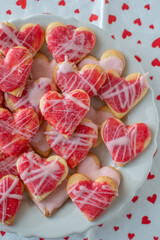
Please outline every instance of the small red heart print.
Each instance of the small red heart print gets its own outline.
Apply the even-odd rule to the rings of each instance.
[[[113,35],[110,36],[115,40],[115,36]]]
[[[134,203],[138,200],[138,196],[134,196],[132,199],[133,204]]]
[[[137,44],[141,44],[141,41],[139,40],[138,39]]]
[[[83,240],[88,240],[88,238],[84,238]]]
[[[11,10],[7,10],[6,13],[6,14],[11,15],[12,14]]]
[[[127,38],[125,37],[129,37],[133,34],[131,32],[125,29],[124,30],[122,34],[122,38],[125,39]]]
[[[140,18],[136,19],[135,19],[133,23],[136,24],[140,25],[138,26],[142,25]]]
[[[77,9],[73,12],[76,13],[80,14],[78,13],[80,13],[79,9]]]
[[[159,240],[159,237],[154,236],[153,239],[154,240]]]
[[[153,76],[150,76],[149,79],[152,80],[153,80]]]
[[[160,38],[158,38],[152,42],[152,47],[154,48],[159,47],[160,49]]]
[[[155,194],[151,195],[153,196],[149,196],[148,195],[147,200],[153,204],[154,204],[157,198],[157,195]]]
[[[134,56],[137,61],[140,62],[141,62],[141,58],[136,55]]]
[[[1,235],[4,236],[6,233],[7,232],[1,231]]]
[[[68,240],[69,238],[69,236],[68,236],[64,238],[64,240]]]
[[[150,4],[148,4],[143,7],[146,8],[148,10],[150,10]]]
[[[107,0],[105,0],[105,4],[109,4],[109,1]]]
[[[102,225],[104,224],[101,224],[97,226],[101,227],[104,226]]]
[[[133,233],[128,233],[128,236],[129,240],[132,240],[135,236],[135,234]]]
[[[158,58],[155,58],[151,63],[153,67],[158,66],[156,67],[160,67],[160,62]]]
[[[39,240],[44,240],[44,238],[39,238]]]
[[[158,149],[156,149],[155,154],[154,152],[153,158],[156,156]]]
[[[122,10],[128,10],[129,8],[129,7],[125,2],[122,6]]]
[[[114,226],[114,230],[117,231],[119,230],[119,226]]]
[[[126,215],[128,219],[131,219],[132,215],[131,213]]]
[[[154,29],[154,25],[152,23],[149,27],[150,29]]]
[[[116,20],[116,16],[112,15],[109,15],[108,18],[108,23],[111,24],[114,22],[116,22],[117,18]]]
[[[60,6],[65,6],[66,4],[64,0],[62,0],[57,4]]]
[[[160,99],[160,96],[159,94],[156,98],[159,102]]]
[[[91,14],[90,18],[89,19],[90,22],[97,21],[98,20],[98,16],[94,14]]]
[[[150,171],[147,177],[147,180],[150,180],[154,178],[155,176],[153,173],[152,175]],[[160,96],[160,95],[159,94],[159,96]]]
[[[148,217],[149,216],[143,216],[142,219],[141,223],[144,224],[150,224],[151,222]]]
[[[16,5],[21,6],[22,9],[25,9],[27,4],[26,0],[18,0],[16,3]]]

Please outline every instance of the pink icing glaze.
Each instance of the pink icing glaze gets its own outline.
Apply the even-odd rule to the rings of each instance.
[[[98,65],[104,69],[105,71],[112,70],[116,71],[119,75],[121,75],[123,70],[123,63],[121,59],[117,57],[111,56],[113,57],[109,57],[103,60],[97,61],[90,58],[86,58],[82,60],[78,66],[79,71],[83,66],[84,66],[88,64],[94,64]]]
[[[41,77],[51,78],[52,80],[53,76],[53,71],[56,65],[56,61],[54,59],[50,62],[47,61],[39,57],[38,59],[38,57],[33,60],[33,64],[31,70],[31,75],[32,79],[36,80],[37,79]]]
[[[92,107],[90,107],[90,109],[85,116],[85,117],[89,119],[93,122],[99,127],[101,126],[101,125],[106,119],[114,117],[114,116],[111,112],[107,111],[103,111],[97,110],[97,111]]]
[[[120,179],[117,173],[111,168],[107,166],[105,166],[101,168],[98,167],[93,157],[91,156],[87,156],[78,166],[77,168],[77,172],[86,175],[88,177],[93,181],[99,177],[102,176],[107,176],[113,179],[117,184],[119,186],[120,183]]]
[[[47,197],[41,201],[37,201],[32,195],[34,201],[38,207],[42,212],[45,215],[47,209],[50,215],[52,214],[53,210],[61,207],[62,205],[68,198],[69,197],[66,191],[67,181],[67,179],[65,179],[56,189],[55,191],[54,191]]]
[[[61,64],[59,66],[58,72],[60,72],[64,74],[71,73],[69,72],[74,72],[75,71],[73,67],[73,63],[71,64],[69,63],[68,58],[69,57],[65,56],[65,61]]]
[[[41,125],[37,133],[34,138],[33,138],[31,142],[31,145],[34,149],[34,147],[38,149],[43,152],[45,152],[49,151],[50,148],[47,141],[46,140],[44,133],[45,130],[47,125],[47,121],[44,121]]]

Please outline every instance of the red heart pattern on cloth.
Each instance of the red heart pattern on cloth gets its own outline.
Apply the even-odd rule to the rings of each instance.
[[[160,49],[160,38],[158,38],[152,42],[152,47],[154,48],[159,47]]]
[[[69,25],[68,26],[62,23],[52,23],[47,27],[46,32],[46,41],[48,45],[49,50],[56,60],[57,64],[58,62],[62,62],[65,60],[65,56],[67,56],[69,61],[77,63],[78,62],[84,57],[92,50],[94,46],[96,41],[94,33],[89,29],[85,27],[81,27],[77,28],[75,26]]]
[[[148,217],[149,216],[143,216],[142,219],[141,223],[144,224],[150,224],[151,222]]]
[[[16,3],[16,5],[21,6],[22,9],[25,9],[27,5],[27,0],[18,0]]]
[[[0,59],[0,90],[4,91],[5,92],[10,92],[12,95],[21,96],[23,90],[30,72],[33,60],[31,54],[26,48],[22,47],[15,47],[10,49],[9,50],[5,58],[4,59]]]
[[[106,81],[102,87],[98,92],[101,99],[105,101],[113,113],[117,118],[122,118],[131,108],[137,104],[146,93],[148,88],[148,82],[146,78],[146,75],[142,75],[138,73],[132,74],[127,77],[128,78],[123,78],[119,77],[117,73],[113,72],[110,72],[106,74]]]
[[[0,49],[3,54],[6,55],[10,48],[12,48],[16,46],[20,46],[25,47],[33,54],[31,55],[35,55],[36,53],[40,48],[44,42],[44,32],[40,25],[38,24],[32,24],[30,23],[25,25],[18,31],[14,25],[10,23],[6,22],[7,23],[0,23]]]
[[[98,178],[94,181],[90,181],[90,179],[84,175],[80,174],[74,174],[69,178],[67,186],[67,192],[72,200],[81,211],[87,218],[90,221],[92,221],[99,217],[112,202],[114,198],[118,195],[117,192],[117,187],[113,180],[107,177],[100,177]]]
[[[127,38],[125,37],[129,37],[133,34],[131,32],[126,29],[125,28],[122,34],[122,38],[125,39]]]
[[[29,192],[34,196],[37,201],[40,201],[46,197],[53,191],[54,191],[57,186],[65,179],[68,173],[68,167],[65,160],[62,158],[58,156],[54,155],[47,159],[41,159],[38,155],[33,152],[29,152],[21,155],[17,162],[17,169],[21,179],[22,179]]]
[[[11,156],[15,156],[19,154],[23,149],[31,140],[36,134],[38,130],[39,126],[39,120],[37,115],[32,109],[28,109],[28,108],[20,110],[14,114],[12,115],[8,110],[1,108],[0,109],[0,146],[3,152]]]
[[[63,93],[62,95],[54,91],[50,91],[43,96],[40,101],[40,108],[42,113],[44,117],[48,122],[51,125],[59,132],[67,138],[71,136],[75,129],[79,124],[89,109],[90,105],[90,99],[88,95],[85,91],[77,89],[69,93]]]
[[[157,196],[156,194],[151,195],[153,196],[149,196],[148,195],[147,200],[153,204],[156,202]]]
[[[141,20],[142,19],[138,18],[134,20],[134,24],[138,24],[140,27],[142,24]]]
[[[95,14],[91,14],[89,18],[90,23],[91,22],[96,21],[98,20],[98,16]]]
[[[154,58],[156,59],[153,59],[151,63],[153,67],[157,67],[155,66],[160,67],[160,60],[158,58]]]
[[[116,22],[117,19],[116,16],[112,15],[109,15],[108,18],[108,23],[111,24],[114,22]]]
[[[43,119],[43,117],[40,111],[39,105],[40,103],[40,98],[47,92],[51,90],[57,90],[57,88],[54,82],[49,78],[39,78],[37,81],[27,80],[27,82],[22,94],[21,97],[17,97],[7,93],[5,93],[5,102],[7,107],[12,111],[14,111],[25,108],[31,108],[36,112],[38,116],[40,121],[44,120]]]
[[[95,143],[97,139],[98,135],[98,131],[97,127],[93,122],[88,119],[84,118],[75,130],[71,137],[67,139],[61,134],[56,131],[55,128],[49,125],[47,126],[45,134],[49,145],[56,154],[59,155],[64,158],[67,162],[68,166],[72,169],[79,164],[79,162],[83,160],[88,153],[90,149]]]
[[[118,166],[122,166],[131,161],[147,147],[151,139],[151,134],[148,126],[144,123],[137,123],[130,126],[126,126],[119,120],[114,118],[110,118],[105,121],[102,126],[101,130],[101,134],[102,138],[108,149],[112,157],[114,163],[118,165]]]
[[[125,2],[122,6],[122,10],[128,10],[129,8],[129,7]]]
[[[19,209],[23,196],[23,187],[21,182],[19,178],[15,176],[11,175],[5,175],[0,181],[0,222],[4,223],[5,224],[10,225],[13,223],[15,216]]]
[[[60,88],[62,92],[70,92],[76,89],[81,89],[88,93],[89,96],[92,97],[95,95],[97,95],[97,91],[101,88],[105,81],[105,76],[104,71],[100,66],[92,64],[89,64],[85,66],[79,71],[78,70],[70,61],[69,63],[66,57],[64,62],[59,64],[55,67],[53,75],[56,83],[59,88]]]

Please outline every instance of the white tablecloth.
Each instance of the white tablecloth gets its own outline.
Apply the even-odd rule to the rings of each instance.
[[[112,36],[113,39],[118,39],[141,64],[145,72],[149,72],[149,83],[154,90],[155,96],[155,100],[158,111],[160,114],[160,16],[159,12],[160,8],[160,0],[125,0],[58,0],[0,0],[1,5],[0,10],[0,21],[4,21],[19,17],[23,17],[35,14],[52,14],[62,16],[71,16],[81,21],[91,22],[96,25],[107,30],[108,34]],[[133,200],[128,203],[121,213],[122,214],[108,224],[103,224],[93,228],[86,232],[81,234],[76,234],[62,238],[68,240],[117,240],[115,239],[124,240],[130,239],[137,240],[156,240],[160,239],[160,229],[159,225],[160,213],[160,190],[160,171],[159,148],[153,160],[152,167],[146,180],[142,187],[137,192]],[[7,233],[0,231],[0,239],[5,240],[23,240],[26,238],[13,234]],[[152,42],[156,39],[159,39],[156,46],[152,46]],[[30,240],[36,240],[39,239],[35,237]],[[159,144],[160,136],[159,134],[158,139],[158,146]]]

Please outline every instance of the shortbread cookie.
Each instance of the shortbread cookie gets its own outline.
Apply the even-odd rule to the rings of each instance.
[[[98,158],[95,154],[91,153],[89,153],[86,157],[77,167],[77,173],[80,173],[85,175],[91,179],[93,181],[97,179],[99,177],[105,176],[109,177],[115,181],[118,187],[120,184],[121,177],[119,171],[115,168],[111,166],[104,166],[102,167]]]
[[[102,124],[101,133],[102,138],[108,149],[112,157],[114,164],[116,164],[121,167],[131,161],[147,147],[150,142],[151,138],[151,134],[148,126],[144,123],[136,123],[130,126],[126,126],[119,120],[115,118],[111,118],[107,120]]]
[[[9,49],[16,46],[22,46],[27,48],[32,54],[33,55],[35,55],[38,50],[40,49],[44,42],[44,32],[40,25],[38,24],[31,23],[25,24],[18,32],[18,29],[12,24],[8,22],[3,22],[5,23],[0,23],[0,51],[5,55],[6,55]]]
[[[61,134],[55,130],[55,128],[50,125],[47,126],[46,131],[46,138],[48,142],[49,145],[56,154],[62,156],[67,162],[68,166],[72,169],[79,164],[79,162],[83,160],[89,151],[93,146],[97,140],[98,130],[96,125],[88,119],[84,118],[75,130],[71,137],[67,139]]]
[[[15,156],[19,154],[22,150],[32,139],[36,134],[38,130],[39,126],[39,120],[37,115],[32,109],[26,108],[18,111],[14,114],[12,115],[7,109],[1,108],[0,109],[0,146],[3,152],[11,156]]]
[[[49,216],[50,218],[52,214],[64,204],[69,197],[67,193],[66,188],[68,180],[67,177],[51,194],[41,201],[37,201],[30,192],[28,192],[30,196],[33,201],[44,215],[48,218]]]
[[[48,157],[51,151],[51,149],[47,141],[46,142],[45,131],[46,127],[48,123],[46,122],[48,121],[43,121],[43,122],[40,127],[37,133],[33,139],[32,139],[30,143],[34,150],[39,154],[44,157]]]
[[[110,49],[110,50],[105,51],[102,55],[100,59],[100,60],[90,55],[87,56],[79,63],[78,68],[79,70],[83,67],[88,64],[94,64],[98,65],[104,69],[107,73],[110,70],[117,72],[120,76],[121,75],[124,69],[125,65],[125,61],[124,57],[121,52],[118,51],[114,49]]]
[[[21,202],[23,198],[23,186],[20,180],[17,176],[11,175],[5,175],[0,181],[0,222],[7,225],[12,225],[12,224],[17,213],[19,209]]]
[[[46,55],[45,55],[41,53],[37,53],[34,58],[33,61],[33,62],[30,75],[31,77],[31,79],[35,80],[39,78],[51,78],[52,80],[53,76],[53,71],[56,65],[57,65],[55,59],[54,59],[51,61],[49,61],[49,60]]]
[[[65,56],[65,61],[58,64],[55,68],[53,73],[54,79],[57,85],[61,90],[63,92],[68,92],[72,91],[76,89],[81,89],[87,92],[90,97],[92,97],[95,95],[97,95],[97,91],[101,88],[105,81],[105,75],[104,71],[100,66],[93,64],[89,64],[85,66],[80,70],[82,71],[78,71],[77,67],[70,62],[68,62],[68,60]]]
[[[121,118],[128,113],[128,111],[132,109],[144,96],[146,93],[148,89],[148,82],[146,78],[146,75],[143,75],[139,73],[135,73],[131,74],[125,78],[121,78],[116,72],[111,71],[106,74],[106,81],[102,87],[99,91],[99,94],[100,98],[106,102],[108,106],[116,117],[120,119]]]
[[[50,193],[54,191],[59,184],[61,184],[68,174],[68,167],[65,160],[64,159],[60,157],[55,155],[50,157],[47,159],[41,159],[38,155],[33,152],[29,152],[21,155],[17,162],[17,169],[20,176],[25,185],[25,187],[33,196],[37,201],[40,201],[47,197]]]
[[[39,106],[41,97],[47,92],[52,90],[57,91],[57,88],[54,82],[49,78],[39,78],[39,79],[35,81],[31,80],[27,80],[27,83],[21,96],[22,97],[17,97],[7,93],[5,93],[5,102],[7,107],[12,111],[14,111],[25,108],[29,108],[31,107],[37,114],[41,123],[42,119],[43,121],[43,117],[40,110]]]
[[[90,29],[86,27],[80,27],[76,28],[75,26],[71,25],[65,25],[64,23],[58,22],[53,22],[47,27],[45,35],[46,35],[46,41],[49,49],[51,53],[54,57],[57,63],[59,62],[63,62],[65,58],[65,56],[67,56],[70,62],[74,62],[76,63],[78,62],[90,52],[93,48],[95,44],[96,40],[94,32]]]
[[[29,76],[32,64],[33,61],[32,56],[28,49],[27,49],[23,47],[15,47],[10,49],[9,49],[4,59],[0,59],[0,88],[3,92],[7,92],[18,97],[20,97],[22,93],[26,83],[28,76]]]
[[[51,125],[59,132],[65,137],[68,139],[72,134],[83,118],[88,110],[89,110],[90,104],[90,99],[88,95],[85,91],[77,89],[69,93],[63,93],[62,95],[54,91],[50,91],[43,96],[40,101],[40,109],[44,117],[48,122]]]
[[[105,176],[97,178],[95,181],[91,181],[87,176],[80,174],[74,174],[69,178],[67,186],[67,192],[72,200],[86,217],[90,221],[92,221],[99,217],[118,195],[118,190],[117,185],[114,180],[110,178]]]

